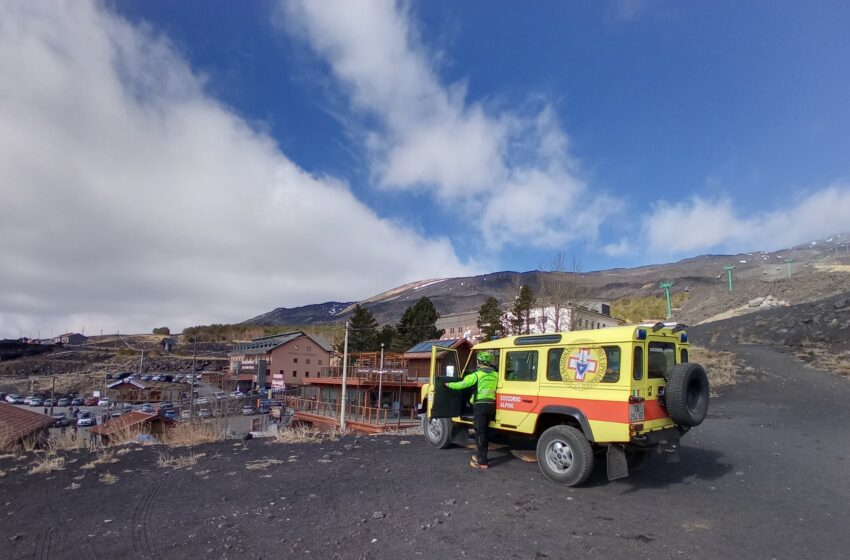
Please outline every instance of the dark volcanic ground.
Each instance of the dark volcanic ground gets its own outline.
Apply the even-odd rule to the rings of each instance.
[[[195,451],[206,453],[192,469],[158,468],[159,447],[147,447],[122,455],[117,463],[81,469],[92,457],[87,453],[69,454],[66,469],[47,475],[25,474],[31,459],[0,458],[0,557],[5,558],[338,558],[556,558],[829,559],[850,557],[850,432],[850,382],[845,378],[801,367],[784,354],[754,346],[737,348],[743,359],[763,373],[733,387],[712,402],[709,418],[683,441],[682,462],[670,465],[658,459],[643,471],[616,482],[605,481],[600,463],[587,486],[568,489],[544,480],[537,467],[497,451],[491,470],[477,473],[467,466],[469,450],[457,448],[441,451],[428,448],[419,436],[348,437],[338,442],[291,445],[254,440],[234,446],[232,442],[202,446]],[[98,480],[107,471],[119,478],[111,486]],[[263,459],[283,461],[262,468]],[[186,449],[169,451],[185,456]]]

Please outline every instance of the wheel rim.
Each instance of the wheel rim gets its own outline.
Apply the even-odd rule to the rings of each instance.
[[[545,456],[547,464],[552,470],[561,473],[568,471],[572,465],[574,460],[573,452],[567,441],[556,439],[549,443],[546,449]]]
[[[443,430],[442,424],[439,419],[431,418],[428,423],[428,432],[429,438],[433,441],[437,441],[441,438]]]

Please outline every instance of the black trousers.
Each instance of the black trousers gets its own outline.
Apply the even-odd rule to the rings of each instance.
[[[488,448],[488,425],[494,419],[496,410],[494,401],[481,401],[473,403],[474,411],[474,425],[477,453],[477,457],[479,464],[486,465],[488,460],[487,458]]]

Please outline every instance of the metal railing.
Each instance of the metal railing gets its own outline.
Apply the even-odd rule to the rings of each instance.
[[[354,366],[348,368],[349,370],[347,376],[349,380],[365,381],[377,383],[382,382],[390,385],[394,383],[405,382],[418,382],[423,383],[428,381],[428,375],[418,376],[406,369],[386,369],[362,368]],[[342,367],[323,367],[319,373],[319,378],[326,379],[342,379]]]
[[[400,424],[408,425],[419,423],[418,410],[414,408],[390,409],[349,404],[346,409],[346,419],[355,422],[378,426]],[[295,411],[328,418],[338,419],[340,415],[340,404],[336,402],[330,402],[292,397],[286,397],[286,405]]]

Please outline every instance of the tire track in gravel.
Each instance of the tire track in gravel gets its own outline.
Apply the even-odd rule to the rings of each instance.
[[[55,533],[58,528],[63,540],[70,540],[75,546],[77,551],[83,552],[80,557],[90,558],[96,560],[101,558],[86,539],[79,537],[79,527],[71,526],[67,518],[68,510],[63,504],[65,500],[64,495],[67,490],[61,489],[52,493],[49,484],[42,484],[44,500],[56,525],[47,530],[49,534],[45,534],[45,539],[49,540],[47,554],[44,558],[52,560]]]
[[[160,557],[154,544],[150,531],[150,514],[157,496],[163,484],[163,477],[157,477],[149,486],[136,505],[133,511],[132,518],[132,537],[133,549],[147,560],[155,560]]]
[[[50,527],[42,531],[36,549],[36,554],[35,556],[37,560],[51,560],[52,556],[53,543],[55,531],[55,527]]]

